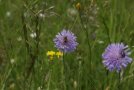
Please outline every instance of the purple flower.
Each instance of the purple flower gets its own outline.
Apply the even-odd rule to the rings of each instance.
[[[126,68],[128,64],[132,62],[132,58],[129,57],[129,56],[131,53],[129,50],[128,46],[126,46],[122,43],[115,43],[108,45],[108,46],[105,51],[102,55],[103,61],[104,66],[110,71],[117,70],[115,71],[120,72],[121,69]]]
[[[71,52],[75,50],[77,45],[79,44],[76,42],[76,37],[73,33],[68,30],[64,30],[63,28],[63,30],[60,34],[59,32],[57,36],[56,34],[56,39],[55,37],[54,41],[56,48],[63,52]]]

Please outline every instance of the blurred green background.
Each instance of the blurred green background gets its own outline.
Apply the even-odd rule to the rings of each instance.
[[[132,53],[131,57],[133,57],[134,43],[134,0],[0,0],[0,90],[119,90],[119,76],[117,72],[110,72],[107,76],[107,72],[102,63],[102,59],[101,55],[108,44],[118,42],[122,42],[128,45],[131,49]],[[64,58],[67,65],[64,69],[64,74],[62,71],[64,66],[63,65],[62,60],[58,60],[55,56],[51,61],[46,55],[47,51],[53,50],[54,51],[58,51],[54,46],[53,40],[58,32],[62,31],[62,29],[67,29],[73,32],[77,36],[77,40],[79,44],[75,52],[67,53]],[[133,62],[123,71],[122,80],[120,86],[120,90],[134,90],[134,78],[133,74],[134,70],[134,66]],[[80,9],[76,8],[76,3],[80,3]],[[89,48],[88,41],[90,45]]]

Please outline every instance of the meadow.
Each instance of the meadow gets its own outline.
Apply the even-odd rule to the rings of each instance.
[[[129,46],[131,53],[129,57],[134,58],[134,0],[0,0],[0,90],[134,90],[134,63],[133,61],[127,65],[127,67],[122,69],[121,72],[117,72],[116,70],[110,71],[104,66],[103,62],[104,58],[102,56],[107,46],[113,43],[122,43]],[[71,52],[60,52],[63,54],[58,54],[59,50],[55,45],[54,39],[58,33],[62,32],[63,29],[68,30],[73,33],[77,37],[76,40],[78,44],[75,50]],[[53,50],[53,53],[47,53]]]

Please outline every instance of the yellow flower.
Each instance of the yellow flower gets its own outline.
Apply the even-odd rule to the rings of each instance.
[[[77,10],[80,10],[81,9],[81,5],[82,4],[78,3],[76,5]]]
[[[57,57],[59,58],[63,56],[63,52],[57,51],[59,52],[56,52]]]
[[[49,51],[48,50],[47,55],[50,59],[51,60],[52,60],[55,54],[55,52],[53,51]]]

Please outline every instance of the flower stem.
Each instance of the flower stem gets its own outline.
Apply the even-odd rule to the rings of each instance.
[[[119,78],[118,85],[118,89],[121,90],[121,72],[119,72]]]
[[[65,70],[65,60],[64,62],[65,57],[65,53],[63,51],[63,55],[62,66],[62,77],[64,90],[68,90],[66,88],[66,83]]]

